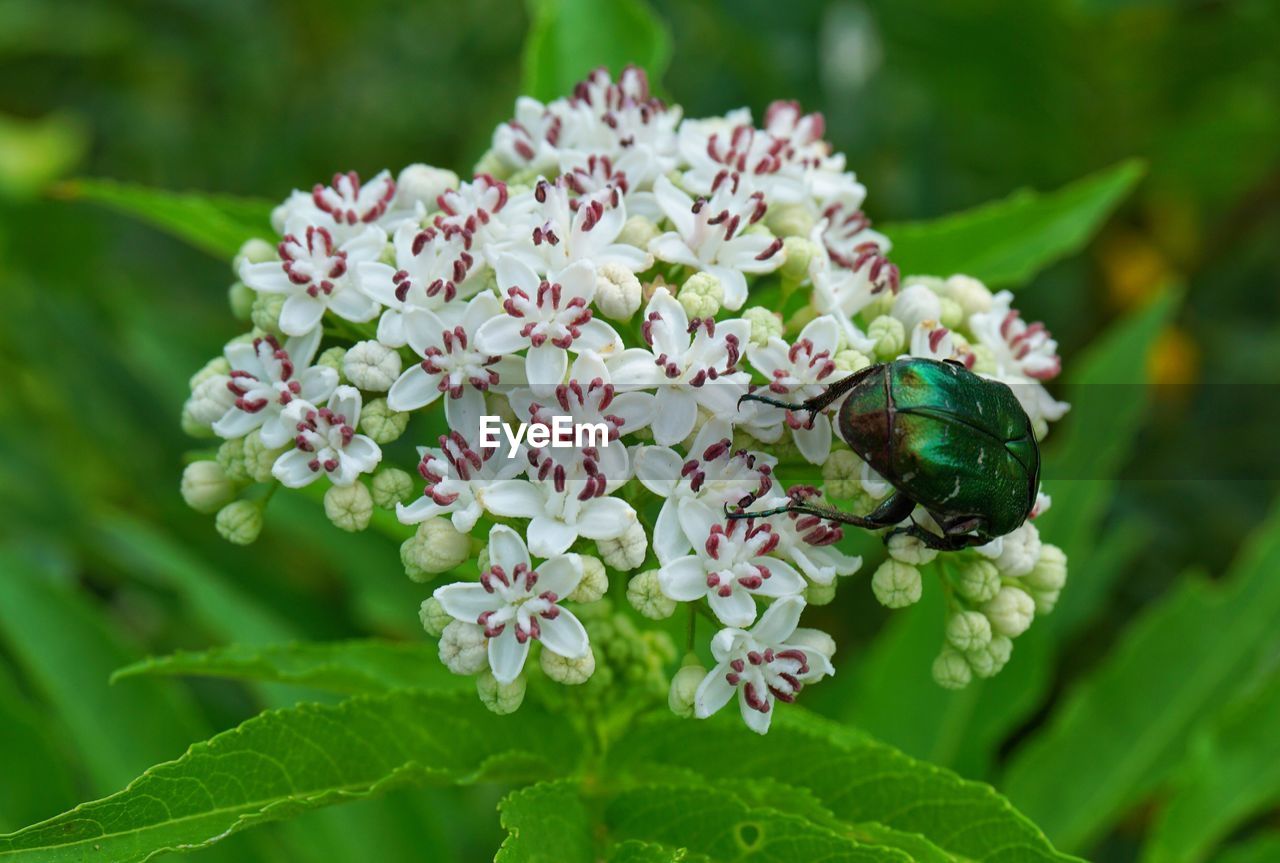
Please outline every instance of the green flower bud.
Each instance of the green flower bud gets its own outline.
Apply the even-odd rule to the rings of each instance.
[[[923,588],[921,575],[916,567],[890,558],[884,561],[872,576],[872,589],[878,601],[886,607],[895,609],[905,607],[915,603],[921,598]]]
[[[837,370],[849,374],[859,371],[872,365],[872,360],[858,350],[852,349],[847,349],[837,352],[833,359],[835,363]]]
[[[1035,602],[1036,612],[1039,615],[1046,615],[1052,612],[1060,598],[1061,590],[1044,590],[1030,589],[1029,592]]]
[[[811,261],[821,253],[821,249],[805,236],[788,236],[784,238],[782,250],[783,262],[779,270],[782,279],[786,282],[797,284],[802,283],[809,278],[809,269]]]
[[[1001,586],[999,572],[991,561],[979,558],[973,558],[961,565],[954,581],[954,586],[959,595],[969,602],[979,604],[992,600],[997,594]]]
[[[243,442],[243,454],[246,471],[251,479],[256,482],[270,482],[273,478],[271,471],[275,462],[285,451],[286,447],[270,448],[263,443],[259,432],[255,430],[244,437]]]
[[[506,684],[499,683],[490,671],[485,671],[477,677],[477,691],[480,699],[487,709],[499,715],[507,715],[517,710],[523,702],[526,690],[526,682],[523,675]]]
[[[751,329],[749,340],[752,345],[764,347],[770,339],[776,337],[780,338],[784,331],[784,326],[780,315],[774,311],[758,306],[746,308],[742,313],[742,318],[750,323]]]
[[[499,180],[504,180],[511,174],[511,169],[496,152],[491,149],[483,154],[473,169],[473,174],[488,174]]]
[[[618,538],[600,540],[596,542],[598,554],[605,564],[620,572],[628,572],[640,566],[644,561],[649,548],[643,526],[637,521],[633,521],[625,532]]]
[[[860,473],[861,469],[861,461],[850,449],[832,449],[827,459],[821,466],[824,490],[828,496],[843,499],[855,498],[861,491]]]
[[[228,479],[223,468],[214,460],[204,460],[191,463],[184,469],[180,487],[181,495],[188,506],[198,512],[208,514],[213,513],[234,499],[236,491],[235,484]]]
[[[955,690],[963,689],[971,682],[972,672],[965,656],[947,645],[935,660],[932,666],[932,676],[936,683],[945,688]]]
[[[228,479],[237,484],[242,484],[250,482],[251,478],[248,472],[244,451],[244,438],[236,438],[222,442],[217,452],[216,459]]]
[[[1023,583],[1029,587],[1041,591],[1060,591],[1065,585],[1067,578],[1067,557],[1059,547],[1047,543],[1041,545],[1039,557],[1029,573],[1023,579]]]
[[[627,598],[634,609],[644,617],[654,620],[669,618],[675,612],[676,602],[665,595],[662,591],[659,583],[657,570],[648,570],[629,579],[627,590]]]
[[[594,673],[596,666],[594,654],[589,647],[585,656],[572,659],[563,657],[543,647],[540,656],[540,666],[550,679],[565,685],[578,685],[586,682]]]
[[[362,482],[358,481],[346,486],[331,486],[324,495],[324,506],[325,514],[336,527],[349,532],[359,532],[368,527],[373,511],[373,502],[370,492]]]
[[[946,640],[961,653],[984,648],[992,640],[992,632],[988,618],[979,611],[962,611],[951,616],[946,625]]]
[[[399,412],[391,410],[385,398],[376,398],[365,404],[359,418],[359,429],[380,445],[393,442],[402,436],[407,427],[410,418],[408,412]]]
[[[233,316],[236,320],[247,321],[251,319],[253,306],[257,295],[253,290],[241,282],[237,281],[231,284],[228,289],[228,303]]]
[[[240,500],[228,504],[219,510],[215,518],[215,529],[226,541],[239,545],[248,545],[255,541],[260,533],[263,525],[262,509],[258,503],[244,500]]]
[[[668,694],[668,705],[673,713],[683,718],[693,717],[696,692],[708,672],[703,666],[696,664],[682,666],[672,678]]]
[[[374,476],[371,483],[372,499],[374,504],[384,509],[393,510],[398,503],[407,503],[412,497],[414,493],[414,483],[410,474],[400,469],[391,467],[379,470]]]
[[[937,556],[937,551],[929,548],[918,538],[902,532],[891,536],[888,541],[887,546],[889,555],[896,560],[917,566],[925,565],[933,561]]]
[[[723,285],[717,277],[709,273],[699,272],[687,279],[677,294],[678,301],[690,319],[702,319],[714,317],[720,310],[724,297]]]
[[[472,555],[470,537],[456,530],[448,519],[435,517],[420,523],[415,534],[401,544],[401,558],[410,579],[417,582],[429,581],[430,577],[450,570],[460,565]]]
[[[345,357],[347,351],[345,347],[335,346],[327,349],[320,353],[316,360],[315,365],[327,367],[334,369],[338,373],[340,383],[349,383],[345,377],[343,372]]]
[[[284,294],[270,293],[257,293],[252,304],[250,317],[254,326],[266,332],[279,336],[280,332],[278,326],[279,317],[284,303],[287,298]]]
[[[355,343],[346,353],[343,362],[343,373],[353,386],[369,392],[386,392],[401,374],[401,359],[398,352],[375,340],[366,340]]]
[[[906,329],[900,320],[888,315],[882,315],[872,320],[867,329],[867,336],[875,342],[874,350],[877,357],[884,360],[891,359],[901,354],[906,346]]]
[[[994,598],[983,605],[982,610],[990,621],[992,630],[999,634],[1014,638],[1026,631],[1032,623],[1035,613],[1035,602],[1027,592],[1017,587],[1005,586],[1000,589]]]
[[[445,192],[459,187],[459,177],[453,171],[419,163],[406,166],[396,178],[397,202],[407,210],[420,201],[429,211],[437,208],[437,198]]]
[[[607,591],[609,583],[605,567],[602,561],[592,555],[580,555],[583,571],[583,577],[576,588],[566,598],[577,603],[588,603],[595,602],[602,598]]]
[[[616,241],[647,250],[651,241],[661,235],[661,231],[653,221],[643,216],[633,215],[627,219]]]
[[[444,630],[454,619],[448,614],[434,597],[430,597],[421,603],[419,617],[425,632],[431,637],[440,638],[443,634]]]
[[[190,401],[183,407],[180,418],[180,425],[183,432],[190,437],[201,438],[208,438],[214,436],[209,424],[203,422],[193,415]]]
[[[475,624],[452,620],[444,628],[441,634],[438,647],[439,657],[443,665],[454,674],[465,676],[477,674],[488,666],[487,643],[483,628]]]
[[[595,304],[599,311],[607,317],[619,321],[629,320],[638,310],[641,304],[642,288],[638,279],[630,270],[616,263],[606,263],[597,267]]]
[[[765,219],[766,225],[774,234],[785,238],[798,237],[808,238],[816,223],[813,216],[804,204],[776,204],[768,208]]]
[[[1012,647],[1012,641],[1004,635],[994,635],[988,644],[983,647],[967,652],[965,656],[974,674],[982,678],[989,678],[1000,672],[1011,657]]]
[[[189,379],[189,388],[193,391],[209,378],[228,376],[231,370],[230,365],[224,356],[217,356],[209,361]]]
[[[966,320],[961,307],[958,303],[944,296],[940,300],[940,311],[938,320],[945,327],[953,331],[958,327],[962,326]]]
[[[835,599],[837,585],[834,579],[830,582],[826,583],[809,582],[802,592],[808,606],[822,606],[830,604]]]
[[[952,275],[944,284],[941,290],[942,294],[959,305],[963,319],[967,321],[972,314],[990,312],[993,297],[991,292],[979,280],[963,275]]]
[[[251,238],[243,243],[232,263],[232,271],[238,274],[243,263],[264,263],[276,261],[278,257],[277,247],[271,243],[261,238]]]

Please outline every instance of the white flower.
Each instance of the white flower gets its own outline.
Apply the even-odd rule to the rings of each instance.
[[[579,261],[588,261],[598,267],[609,264],[623,267],[632,272],[640,272],[652,266],[653,258],[646,250],[616,242],[627,218],[621,192],[617,187],[608,187],[598,192],[570,199],[568,181],[549,182],[540,179],[531,194],[535,203],[531,213],[533,225],[528,237],[497,244],[495,251],[506,251],[517,256],[532,268],[542,272],[558,272]]]
[[[465,234],[459,230],[447,231],[432,227],[424,229],[413,223],[406,223],[397,230],[393,238],[395,266],[378,261],[366,261],[357,267],[358,285],[364,293],[386,308],[379,321],[378,340],[392,348],[406,345],[405,318],[418,311],[433,311],[449,317],[455,307],[451,302],[462,295],[473,292],[479,281],[471,279],[475,259],[467,250]]]
[[[690,446],[687,460],[673,449],[659,446],[639,447],[635,459],[635,474],[645,487],[665,500],[654,525],[653,545],[660,562],[664,563],[686,553],[705,536],[686,536],[679,515],[679,508],[685,500],[697,501],[715,512],[722,511],[725,505],[746,505],[764,500],[774,484],[772,469],[776,461],[772,456],[732,448],[732,426],[725,419],[713,418],[702,425]]]
[[[298,399],[313,403],[329,398],[338,382],[337,371],[328,367],[311,365],[321,338],[321,331],[317,328],[301,336],[288,339],[282,347],[273,336],[267,335],[248,342],[235,342],[226,346],[225,355],[232,369],[226,387],[235,397],[233,405],[213,425],[213,432],[226,439],[239,438],[259,428],[262,442],[271,449],[284,445],[293,434],[293,423],[282,418],[282,413],[293,400]]]
[[[463,238],[465,249],[486,251],[509,234],[508,228],[499,215],[508,204],[509,194],[506,185],[490,176],[481,174],[470,181],[442,193],[437,200],[441,212],[434,219],[434,225],[448,235],[457,233]]]
[[[477,490],[494,481],[512,479],[524,469],[526,463],[521,454],[523,449],[512,458],[508,458],[509,444],[505,436],[500,436],[498,447],[473,447],[459,431],[455,430],[448,435],[440,435],[438,449],[422,448],[418,471],[426,481],[423,496],[408,504],[396,504],[397,516],[402,523],[411,524],[422,522],[437,516],[450,515],[454,528],[463,533],[470,532],[484,511],[477,497]]]
[[[1040,556],[1042,546],[1038,530],[1029,520],[1013,531],[977,549],[979,553],[993,560],[1003,576],[1014,577],[1024,576],[1032,570]]]
[[[935,292],[924,284],[915,283],[906,285],[899,293],[893,303],[891,315],[903,323],[905,329],[909,332],[925,321],[937,321],[941,316],[941,299]]]
[[[532,639],[541,641],[543,648],[568,659],[583,658],[589,650],[588,635],[577,617],[557,603],[575,589],[582,577],[582,564],[577,554],[553,556],[534,568],[525,543],[515,531],[505,526],[494,526],[489,535],[489,568],[481,574],[479,583],[458,583],[439,588],[433,594],[445,611],[459,621],[480,625],[488,639],[488,662],[495,679],[504,684],[514,681],[523,669]]]
[[[552,277],[543,280],[521,260],[504,255],[495,266],[499,286],[506,294],[505,315],[497,315],[483,324],[476,333],[477,348],[493,355],[513,354],[527,349],[525,364],[527,378],[535,393],[547,394],[562,382],[569,365],[568,354],[592,349],[604,357],[621,350],[622,341],[612,327],[594,317],[590,307],[596,288],[594,267],[588,262],[578,262]]]
[[[285,410],[285,417],[296,424],[295,448],[281,455],[273,465],[272,473],[285,487],[296,488],[306,486],[323,474],[328,476],[335,486],[350,485],[363,473],[371,472],[381,459],[381,450],[369,437],[355,432],[361,407],[361,395],[354,387],[342,386],[335,390],[326,407],[318,408],[303,400],[294,400]]]
[[[458,187],[459,181],[457,174],[450,170],[419,163],[415,163],[405,167],[397,177],[395,203],[403,210],[414,211],[421,207],[423,211],[438,208],[438,197],[447,191]]]
[[[664,176],[655,181],[654,190],[659,205],[676,230],[653,239],[649,250],[659,259],[696,268],[718,277],[724,287],[724,307],[732,311],[740,309],[747,299],[747,284],[744,273],[757,274],[771,272],[783,263],[777,253],[782,247],[782,240],[771,237],[768,233],[746,233],[745,229],[765,216],[766,206],[762,193],[748,193],[736,174],[727,174],[717,180],[710,199],[701,199],[696,203]]]
[[[738,692],[741,715],[749,728],[761,734],[768,732],[775,700],[792,702],[805,684],[814,682],[835,672],[828,655],[805,644],[797,627],[805,602],[797,596],[778,599],[762,616],[760,620],[749,632],[734,628],[722,630],[711,641],[711,650],[717,664],[699,685],[694,700],[694,714],[703,720],[717,712]]]
[[[484,323],[502,315],[502,306],[494,295],[485,291],[473,298],[457,320],[448,323],[434,312],[420,310],[404,315],[404,332],[409,344],[423,359],[410,367],[391,385],[387,398],[388,406],[397,411],[411,411],[427,406],[446,393],[445,412],[450,427],[471,438],[479,432],[480,417],[485,413],[485,393],[502,379],[520,376],[521,364],[513,358],[505,358],[479,349],[477,336]]]
[[[363,184],[356,172],[334,174],[332,185],[316,184],[310,192],[296,191],[272,213],[272,226],[281,234],[300,232],[310,226],[324,229],[331,234],[335,242],[342,243],[363,232],[368,225],[378,225],[392,231],[400,221],[414,216],[413,208],[394,210],[391,206],[396,198],[397,187],[389,172],[384,170]]]
[[[768,555],[778,546],[778,537],[769,524],[743,520],[720,521],[720,514],[697,502],[686,501],[679,509],[686,535],[706,537],[701,543],[695,544],[695,554],[679,557],[664,564],[659,572],[659,580],[664,593],[676,601],[688,602],[706,598],[712,610],[723,623],[730,626],[747,626],[755,620],[757,610],[754,596],[778,597],[799,594],[805,586],[805,580],[789,563]]]
[[[1061,367],[1056,342],[1041,323],[1026,324],[1010,306],[1013,294],[1002,290],[993,297],[990,311],[970,315],[969,326],[978,343],[990,349],[996,368],[993,377],[1009,385],[1033,422],[1056,421],[1066,413],[1070,406],[1054,399],[1043,386],[1041,382],[1057,377]]]
[[[354,344],[344,355],[343,370],[346,377],[351,383],[360,389],[373,392],[385,392],[400,374],[401,362],[399,354],[391,348],[377,341],[365,340]]]
[[[658,288],[645,310],[642,335],[649,347],[628,349],[609,362],[615,384],[621,387],[658,387],[656,409],[652,425],[655,440],[661,445],[671,445],[683,440],[693,431],[700,406],[716,416],[732,416],[739,396],[745,392],[749,377],[737,368],[751,325],[740,319],[718,322],[713,320],[697,321],[691,325],[683,308],[665,288]]]
[[[354,270],[360,263],[377,259],[385,245],[387,237],[380,227],[370,226],[338,247],[329,229],[307,225],[302,231],[285,235],[279,246],[280,261],[260,263],[242,262],[238,275],[245,284],[257,291],[288,296],[280,312],[279,327],[286,335],[302,335],[316,328],[327,309],[348,321],[361,322],[370,320],[378,313],[379,305],[357,286]]]
[[[923,320],[911,330],[908,350],[909,356],[938,360],[955,360],[964,364],[966,368],[972,369],[976,361],[976,357],[968,347],[958,344],[955,337],[950,330],[933,320]]]
[[[838,323],[831,315],[816,318],[804,327],[794,343],[789,346],[780,338],[772,338],[762,347],[753,346],[748,349],[748,358],[752,365],[770,380],[768,387],[771,395],[801,402],[820,394],[830,385],[845,377],[838,373],[834,357],[840,347],[841,331]],[[791,431],[796,444],[803,456],[813,464],[821,464],[829,455],[832,438],[831,420],[826,414],[812,415],[805,411],[786,410],[777,414]]]
[[[492,146],[495,153],[508,166],[528,169],[541,173],[553,171],[557,167],[559,155],[558,145],[564,125],[564,118],[562,112],[549,109],[537,100],[526,96],[520,96],[516,102],[514,118],[498,126],[492,135]]]
[[[862,557],[846,555],[835,546],[843,537],[843,529],[836,523],[808,514],[788,513],[786,517],[772,519],[770,523],[780,540],[775,554],[792,562],[810,582],[820,585],[831,585],[837,576],[849,576],[861,567]],[[818,495],[816,488],[795,486],[788,490],[787,498],[794,499]]]

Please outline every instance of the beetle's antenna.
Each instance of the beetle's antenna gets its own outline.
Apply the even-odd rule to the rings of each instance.
[[[800,502],[793,500],[787,505],[768,510],[754,511],[739,510],[731,512],[727,503],[724,506],[725,517],[732,520],[766,517],[790,513],[806,514],[829,520],[873,530],[881,529],[886,525],[874,519],[849,513],[830,507]]]
[[[738,400],[737,405],[739,409],[743,401],[754,401],[789,410],[796,411],[807,409],[807,405],[803,403],[786,402],[766,396],[753,393],[749,393],[742,395]]]
[[[756,401],[776,407],[794,411],[804,410],[809,412],[811,422],[818,413],[831,405],[849,392],[862,380],[882,367],[878,366],[869,366],[827,386],[823,392],[803,402],[786,402],[756,393],[746,393],[738,399],[738,407],[745,401]]]

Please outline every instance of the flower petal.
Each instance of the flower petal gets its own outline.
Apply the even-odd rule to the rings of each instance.
[[[490,564],[500,566],[510,575],[518,566],[529,567],[531,564],[529,552],[523,539],[515,530],[504,525],[497,525],[491,529],[488,539],[488,545]]]
[[[526,371],[530,387],[535,393],[542,394],[550,392],[563,381],[568,365],[568,352],[547,342],[538,347],[530,348],[526,356]]]
[[[804,578],[788,563],[777,558],[766,557],[752,559],[753,564],[767,566],[771,574],[755,592],[759,595],[771,597],[780,597],[796,595],[802,592],[806,585]]]
[[[531,518],[545,514],[546,498],[541,488],[528,480],[511,479],[492,482],[479,487],[476,494],[484,508],[489,512],[500,516],[522,518]]]
[[[695,716],[700,719],[705,719],[716,713],[727,704],[734,694],[734,687],[727,682],[728,664],[723,662],[711,670],[699,685],[695,693],[694,702],[694,708]]]
[[[581,557],[576,554],[566,554],[549,559],[536,568],[538,573],[537,586],[538,592],[549,591],[561,598],[568,596],[578,586],[583,574]]]
[[[579,535],[593,540],[610,539],[619,537],[626,533],[637,519],[634,509],[620,498],[606,497],[593,498],[584,504],[576,524],[576,530]]]
[[[520,335],[524,324],[523,320],[504,314],[488,320],[475,332],[475,340],[478,349],[488,354],[499,355],[515,353],[529,346],[529,339]]]
[[[387,404],[390,409],[404,412],[418,409],[436,401],[442,393],[438,386],[442,375],[429,373],[418,363],[405,370],[389,389],[387,396]]]
[[[508,623],[501,634],[488,640],[488,654],[490,666],[495,679],[500,683],[511,683],[520,675],[528,655],[530,647],[530,638],[521,643],[515,636],[515,627],[513,623]]]
[[[540,639],[545,649],[568,659],[577,659],[586,655],[589,649],[589,641],[587,633],[581,622],[572,613],[561,607],[557,617],[540,619]]]
[[[319,473],[311,470],[308,465],[315,456],[302,450],[295,449],[281,455],[274,463],[272,467],[272,475],[284,485],[289,488],[300,488],[309,484],[318,477]]]
[[[745,723],[751,730],[762,735],[768,733],[775,703],[771,695],[767,693],[757,693],[758,697],[765,699],[770,708],[767,712],[761,712],[751,707],[746,701],[745,685],[739,695],[740,709]]]
[[[655,395],[655,415],[651,424],[651,430],[655,440],[658,444],[670,446],[679,443],[689,436],[693,429],[697,419],[697,399],[688,389],[660,385]]]
[[[658,577],[660,587],[666,596],[677,601],[696,601],[707,594],[707,572],[699,557],[688,555],[676,559],[665,565],[659,570]]]
[[[531,519],[528,529],[530,551],[538,557],[551,558],[564,553],[579,537],[576,527],[541,513]]]
[[[777,600],[763,613],[751,632],[752,637],[762,644],[777,645],[784,643],[795,630],[805,606],[805,600],[799,596],[787,596]]]
[[[305,293],[295,293],[286,300],[281,309],[278,323],[280,330],[289,335],[302,335],[317,327],[325,311],[325,304]]]
[[[757,610],[756,603],[751,593],[739,587],[732,590],[728,596],[722,596],[716,591],[707,592],[709,606],[719,620],[727,626],[739,628],[749,626],[756,618]]]

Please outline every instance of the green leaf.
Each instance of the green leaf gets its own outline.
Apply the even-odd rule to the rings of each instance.
[[[10,829],[46,816],[74,803],[78,796],[69,766],[70,755],[54,733],[54,724],[49,712],[26,697],[12,678],[5,663],[0,662],[0,730],[0,764],[11,781],[0,782],[0,829]]]
[[[166,681],[141,681],[142,685],[126,690],[107,686],[111,671],[132,661],[136,655],[106,618],[68,585],[58,583],[52,574],[1,548],[0,551],[0,637],[33,687],[54,708],[84,762],[96,790],[116,788],[150,764],[181,752],[191,740],[207,733],[192,704],[177,687]]]
[[[473,696],[447,697],[400,691],[380,696],[357,696],[336,706],[306,705],[263,713],[232,730],[195,745],[178,760],[152,767],[124,790],[0,839],[0,861],[70,861],[90,858],[126,863],[145,860],[162,851],[204,847],[246,828],[327,805],[361,799],[413,782],[442,784],[529,780],[555,775],[571,768],[581,744],[566,721],[526,705],[517,720],[495,716]]]
[[[904,834],[919,834],[943,852],[977,861],[1065,861],[1036,827],[987,785],[964,780],[945,770],[916,760],[849,728],[793,709],[780,712],[768,737],[759,737],[745,728],[736,715],[703,722],[657,719],[641,723],[626,738],[626,748],[615,753],[617,768],[638,776],[668,779],[673,771],[686,776],[693,774],[715,781],[737,780],[746,785],[769,779],[810,792],[836,819],[849,825],[875,823]]]
[[[200,652],[179,652],[169,656],[146,659],[118,670],[112,677],[112,682],[141,675],[190,675],[293,684],[344,694],[378,693],[401,688],[432,691],[472,689],[474,684],[470,679],[449,673],[440,662],[435,644],[403,642],[370,639],[327,643],[294,642],[286,644],[259,646],[236,644]]]
[[[1280,858],[1280,832],[1272,832],[1259,835],[1249,840],[1235,844],[1213,859],[1213,863],[1273,863]]]
[[[235,256],[245,241],[255,238],[273,238],[275,234],[270,225],[271,203],[260,200],[192,192],[179,193],[105,179],[84,179],[69,180],[51,190],[56,197],[72,200],[84,200],[100,204],[145,222],[212,255],[229,260]]]
[[[1144,850],[1143,863],[1192,863],[1206,859],[1215,845],[1255,814],[1280,802],[1280,734],[1276,733],[1280,719],[1280,675],[1275,675],[1263,686],[1240,701],[1231,704],[1214,719],[1204,739],[1200,741],[1175,785],[1174,793],[1161,812]]]
[[[499,805],[502,827],[509,832],[495,858],[495,863],[592,863],[595,859],[592,844],[592,819],[576,785],[568,782],[544,782],[510,793]]]
[[[648,785],[620,792],[609,801],[604,814],[609,834],[618,840],[638,839],[676,849],[686,849],[714,860],[751,861],[785,863],[820,860],[878,863],[912,863],[909,854],[893,848],[861,844],[846,830],[837,830],[773,808],[748,804],[729,791],[716,787],[691,787],[687,785]]]
[[[610,0],[606,4],[589,0],[528,0],[531,22],[522,57],[523,92],[543,101],[569,95],[575,85],[597,67],[605,66],[616,76],[625,65],[634,64],[644,68],[655,85],[660,80],[670,60],[671,38],[667,28],[643,0]]]
[[[893,242],[891,257],[904,274],[948,276],[961,273],[975,277],[993,288],[1021,286],[1050,264],[1081,249],[1142,177],[1144,166],[1133,159],[1046,194],[1023,189],[1005,199],[932,221],[888,225],[883,230]]]
[[[1186,580],[1135,622],[1099,667],[1070,693],[1050,725],[1015,755],[1004,786],[1008,794],[1065,848],[1084,849],[1160,781],[1200,720],[1226,697],[1247,670],[1259,643],[1273,633],[1280,614],[1280,510],[1278,506],[1240,554],[1224,582]]]
[[[706,858],[701,855],[695,855],[684,849],[673,849],[654,843],[649,843],[636,840],[628,840],[614,846],[607,857],[609,863],[706,863]]]
[[[1068,367],[1066,395],[1073,409],[1046,441],[1043,476],[1054,506],[1036,522],[1045,541],[1060,545],[1069,556],[1070,578],[1057,608],[1017,640],[1010,664],[993,680],[976,680],[963,691],[947,691],[934,682],[929,669],[942,644],[945,603],[941,592],[928,583],[922,601],[896,613],[847,682],[837,682],[836,692],[825,696],[829,711],[914,756],[952,767],[967,776],[987,776],[999,746],[1042,702],[1049,685],[1057,644],[1097,608],[1119,567],[1102,564],[1101,553],[1123,553],[1127,545],[1112,546],[1101,524],[1114,491],[1114,480],[1131,451],[1147,407],[1147,384],[1141,377],[1147,353],[1178,306],[1179,293],[1168,292],[1110,329]],[[1129,542],[1122,534],[1115,542]]]

